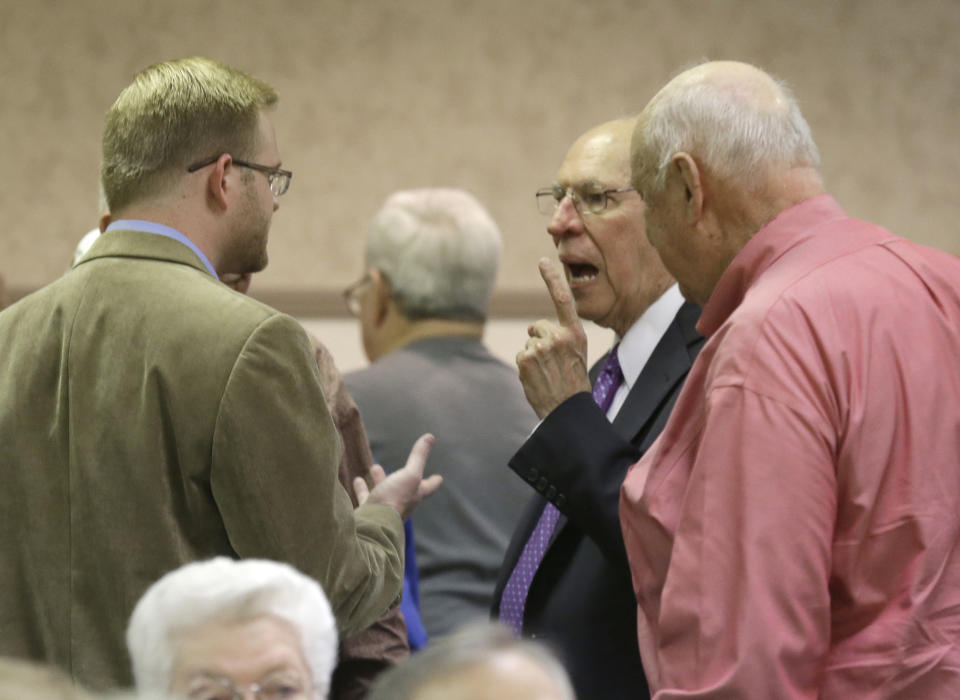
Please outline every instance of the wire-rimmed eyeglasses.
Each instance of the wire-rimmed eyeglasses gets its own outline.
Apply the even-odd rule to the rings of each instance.
[[[189,700],[244,700],[248,691],[258,700],[298,700],[316,697],[317,686],[313,684],[304,685],[298,678],[288,677],[273,678],[246,686],[238,686],[231,679],[224,677],[208,677],[199,685],[190,690],[186,696]]]
[[[276,198],[287,192],[293,175],[292,171],[287,170],[277,167],[264,165],[233,158],[232,163],[239,166],[244,167],[262,172],[266,174],[271,192]],[[187,170],[191,173],[214,163],[220,158],[220,154],[206,160],[200,161],[189,166]]]
[[[368,272],[363,277],[346,288],[342,294],[348,312],[355,317],[359,317],[362,311],[361,306],[360,293],[366,286],[372,282],[372,278]]]
[[[609,195],[634,191],[633,187],[613,188],[606,189],[599,187],[563,187],[558,184],[537,190],[536,197],[539,212],[545,215],[553,215],[566,197],[570,197],[575,208],[580,214],[598,214],[606,210],[610,199]]]

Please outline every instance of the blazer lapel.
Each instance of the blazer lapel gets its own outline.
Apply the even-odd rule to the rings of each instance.
[[[701,308],[689,302],[685,302],[659,342],[637,379],[624,404],[612,424],[626,440],[633,442],[657,413],[657,409],[670,394],[673,388],[688,372],[698,351],[705,340],[695,331]],[[533,531],[547,502],[539,493],[525,512],[523,534],[518,542],[512,542],[505,559],[509,566],[506,576],[512,571],[523,548]],[[531,589],[535,583],[539,570],[555,550],[554,546],[563,534],[568,521],[567,517],[561,512]],[[595,380],[606,359],[606,354],[591,367],[589,374],[592,384]],[[503,585],[502,581],[498,586],[497,601]]]
[[[696,353],[696,348],[704,341],[696,332],[695,326],[700,308],[686,301],[680,309],[654,350],[613,422],[613,426],[627,440],[633,441],[655,414],[658,408],[674,387],[689,371]]]

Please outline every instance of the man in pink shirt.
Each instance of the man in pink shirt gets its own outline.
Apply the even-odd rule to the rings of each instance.
[[[632,184],[644,198],[646,233],[687,298],[704,306],[698,329],[707,338],[662,436],[629,473],[621,491],[620,515],[639,607],[637,635],[654,698],[957,698],[960,689],[960,260],[849,217],[823,189],[816,146],[793,98],[782,84],[750,65],[715,61],[682,73],[659,92],[640,115],[632,143]]]

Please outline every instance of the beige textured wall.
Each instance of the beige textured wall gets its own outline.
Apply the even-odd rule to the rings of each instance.
[[[960,107],[960,2],[956,0],[668,0],[405,0],[394,2],[367,0],[204,0],[0,0],[0,130],[3,158],[0,174],[0,268],[12,295],[41,285],[61,274],[80,235],[94,224],[101,121],[104,111],[138,68],[159,60],[200,53],[239,66],[276,85],[282,102],[275,118],[284,163],[297,173],[273,224],[270,267],[255,284],[259,291],[331,293],[349,283],[360,271],[363,232],[370,216],[388,192],[400,187],[450,185],[468,188],[486,202],[505,232],[506,252],[499,293],[541,293],[534,261],[552,249],[531,193],[550,180],[567,146],[581,131],[605,119],[638,111],[657,88],[685,64],[703,58],[733,58],[756,62],[792,83],[821,147],[828,186],[851,213],[879,222],[908,237],[960,254],[956,175],[960,154],[956,122]]]

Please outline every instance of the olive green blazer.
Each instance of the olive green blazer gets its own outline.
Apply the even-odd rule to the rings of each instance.
[[[131,676],[123,638],[127,619],[140,594],[159,576],[187,562],[219,555],[285,560],[318,580],[330,599],[342,633],[351,634],[369,625],[398,599],[402,580],[403,529],[398,513],[385,506],[354,507],[337,478],[341,446],[325,400],[315,358],[307,336],[294,319],[220,284],[186,245],[166,237],[134,231],[112,231],[101,237],[76,269],[0,313],[0,654],[44,660],[63,666],[79,682],[97,689],[130,684]]]

